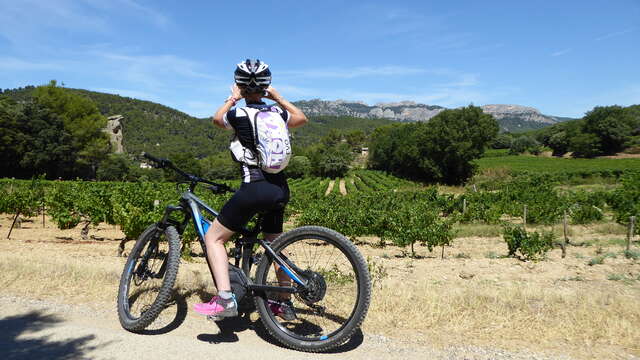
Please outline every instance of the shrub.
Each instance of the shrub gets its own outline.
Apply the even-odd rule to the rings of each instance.
[[[526,136],[521,136],[513,140],[511,144],[509,153],[514,155],[526,152],[538,155],[541,151],[541,145],[538,141],[531,137],[524,135]]]
[[[628,259],[639,260],[640,258],[640,251],[634,250],[625,250],[624,252],[624,256]]]
[[[525,229],[521,226],[505,225],[503,232],[503,237],[509,249],[509,256],[519,257],[525,260],[537,260],[543,257],[547,252],[553,248],[553,242],[554,236],[552,232],[544,232],[541,234],[537,232],[527,233]]]

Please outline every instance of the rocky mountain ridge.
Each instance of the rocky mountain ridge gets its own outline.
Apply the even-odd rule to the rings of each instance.
[[[369,105],[363,102],[355,102],[342,100],[330,101],[316,99],[294,102],[307,115],[319,115],[350,116],[366,118],[384,118],[392,120],[405,122],[426,121],[447,108],[441,106],[421,104],[411,101],[407,101],[387,103],[380,103],[373,105]],[[481,106],[483,111],[494,116],[500,125],[502,131],[516,132],[540,128],[570,119],[566,118],[545,115],[532,107],[508,104],[492,104]]]

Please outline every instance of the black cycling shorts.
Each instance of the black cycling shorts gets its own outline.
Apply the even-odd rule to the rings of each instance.
[[[263,213],[262,231],[266,233],[281,233],[283,229],[284,209],[289,200],[289,190],[286,180],[282,182],[273,183],[266,180],[256,181],[257,182],[242,183],[240,187],[230,199],[222,208],[217,218],[221,224],[232,231],[239,232],[243,229],[252,217],[258,213]]]

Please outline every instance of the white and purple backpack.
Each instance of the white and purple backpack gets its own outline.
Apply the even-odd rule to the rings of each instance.
[[[239,109],[244,111],[252,125],[254,133],[254,146],[257,153],[256,155],[253,150],[242,145],[236,135],[230,145],[230,149],[235,160],[250,166],[258,166],[264,171],[268,173],[279,173],[287,166],[292,154],[289,132],[286,124],[281,115],[281,110],[274,106],[263,108],[259,108],[244,107]]]

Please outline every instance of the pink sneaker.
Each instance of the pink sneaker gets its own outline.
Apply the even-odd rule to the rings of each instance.
[[[219,318],[237,316],[238,314],[236,301],[234,296],[230,299],[226,300],[218,296],[214,296],[209,302],[203,303],[198,303],[194,305],[194,310],[199,313],[203,315],[213,316]]]
[[[282,301],[268,300],[269,306],[273,314],[285,320],[290,321],[297,319],[297,317],[292,303],[290,300]]]

